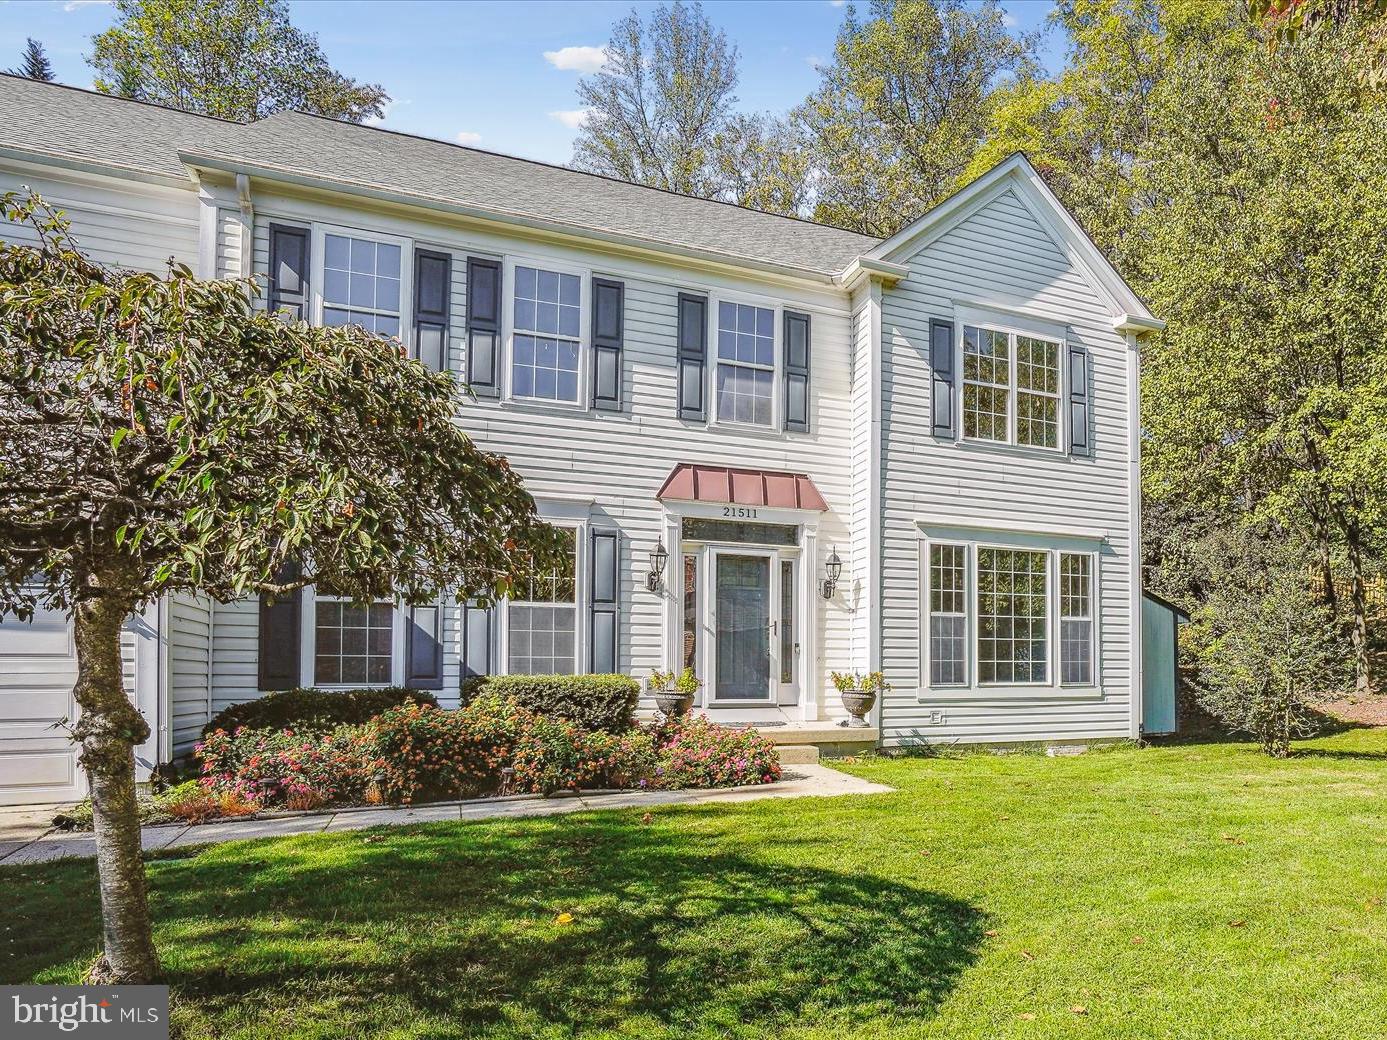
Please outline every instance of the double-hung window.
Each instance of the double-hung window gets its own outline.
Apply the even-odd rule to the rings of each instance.
[[[1059,560],[1060,666],[1062,684],[1087,685],[1093,682],[1094,633],[1092,555],[1080,553],[1060,553]]]
[[[359,603],[319,593],[314,600],[314,684],[321,686],[356,685],[383,685],[392,682],[394,608],[390,602]]]
[[[1095,558],[1092,553],[931,540],[922,563],[925,570],[925,647],[930,687],[977,686],[1091,687],[1097,684]]]
[[[1060,449],[1061,342],[1052,339],[964,324],[962,340],[962,408],[964,438],[1052,449]]]
[[[966,546],[954,544],[931,544],[929,551],[929,635],[930,684],[937,686],[965,685],[967,678]]]
[[[719,300],[717,309],[715,385],[716,416],[718,421],[767,426],[774,424],[775,350],[775,311],[770,308]]]
[[[402,248],[400,244],[329,231],[323,234],[322,295],[324,325],[356,324],[382,335],[399,337],[401,333],[402,271]]]
[[[576,670],[577,592],[576,573],[576,533],[570,529],[562,532],[567,545],[567,560],[563,566],[550,570],[534,569],[519,582],[507,606],[508,634],[507,670],[509,674],[573,674]]]
[[[580,379],[582,288],[580,275],[520,265],[515,265],[513,277],[511,392],[514,397],[569,403],[579,403]]]

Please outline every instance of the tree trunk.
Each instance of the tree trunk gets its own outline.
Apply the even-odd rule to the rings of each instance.
[[[1356,525],[1351,525],[1347,532],[1347,555],[1350,572],[1349,598],[1352,614],[1352,629],[1351,634],[1355,668],[1355,685],[1357,693],[1366,695],[1371,692],[1371,678],[1367,615],[1367,596],[1360,536]]]
[[[88,596],[75,609],[75,639],[79,672],[74,693],[82,714],[74,732],[81,745],[81,763],[88,777],[93,807],[104,937],[104,957],[92,970],[92,981],[125,984],[147,984],[159,975],[159,962],[153,941],[141,847],[141,832],[134,782],[134,747],[148,738],[150,727],[132,704],[123,686],[120,638],[123,623],[133,608],[133,600],[108,586],[102,588],[98,579]]]

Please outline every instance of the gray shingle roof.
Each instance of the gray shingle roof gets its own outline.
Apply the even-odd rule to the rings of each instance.
[[[587,229],[661,245],[823,273],[837,273],[879,240],[840,229],[657,190],[559,167],[432,140],[296,113],[283,113],[249,124],[231,123],[71,88],[0,75],[0,147],[63,156],[155,174],[187,176],[179,154],[245,164],[290,175],[430,199],[442,204],[483,210],[566,229]]]
[[[0,147],[43,154],[187,180],[189,172],[178,156],[178,148],[215,145],[214,138],[241,129],[240,125],[167,108],[110,97],[89,91],[0,74]]]

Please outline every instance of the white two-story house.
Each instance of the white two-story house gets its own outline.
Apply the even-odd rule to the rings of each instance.
[[[278,604],[171,596],[128,625],[128,687],[155,730],[139,758],[146,766],[187,752],[213,712],[278,688],[408,684],[456,704],[462,679],[471,674],[624,672],[693,668],[704,681],[698,708],[719,721],[829,730],[846,718],[829,672],[882,670],[891,686],[869,719],[883,747],[930,742],[1077,742],[1138,736],[1140,720],[1138,347],[1142,334],[1161,328],[1019,154],[886,240],[450,144],[293,113],[242,125],[18,78],[0,77],[0,191],[30,186],[67,214],[84,249],[107,264],[161,271],[171,257],[207,277],[257,277],[265,304],[314,323],[356,322],[401,340],[424,365],[449,371],[472,390],[457,418],[479,445],[507,455],[548,519],[572,533],[570,567],[487,609],[457,604],[351,606],[310,590]],[[70,745],[52,722],[72,714],[73,643],[62,616],[0,625],[0,803],[67,799],[83,786]]]

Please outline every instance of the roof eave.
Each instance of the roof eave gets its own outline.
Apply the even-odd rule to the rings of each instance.
[[[196,187],[196,177],[192,170],[182,175],[156,171],[75,154],[43,149],[18,148],[11,145],[0,145],[0,158],[59,167],[82,173],[110,176],[115,175],[148,183],[183,188]]]
[[[876,280],[890,287],[910,274],[910,265],[887,262],[865,254],[854,259],[844,271],[836,277],[836,281],[850,292],[863,282],[869,280]]]
[[[1166,321],[1147,315],[1124,313],[1113,317],[1112,322],[1114,330],[1121,332],[1130,332],[1138,334],[1163,331],[1167,326]]]
[[[318,176],[265,164],[181,149],[178,157],[192,171],[209,170],[226,174],[246,174],[259,179],[348,194],[377,201],[418,207],[483,222],[521,228],[551,236],[601,243],[651,253],[699,260],[719,267],[754,270],[819,287],[838,288],[838,276],[833,272],[797,267],[731,253],[703,250],[655,239],[609,231],[584,225],[539,218],[498,209],[468,205],[429,195],[394,189],[386,189],[356,181]]]

